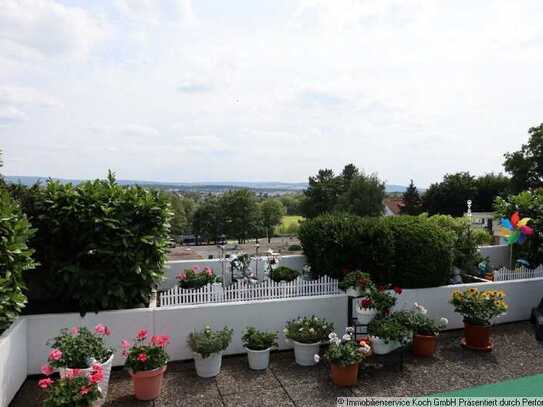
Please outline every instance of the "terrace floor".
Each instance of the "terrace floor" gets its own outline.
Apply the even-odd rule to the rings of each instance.
[[[358,385],[351,389],[336,388],[330,381],[326,366],[300,367],[296,365],[291,351],[272,353],[270,367],[266,372],[253,372],[247,367],[246,356],[224,357],[221,374],[213,379],[201,379],[196,376],[192,361],[169,363],[160,399],[153,402],[139,402],[133,399],[130,378],[124,370],[115,370],[112,374],[108,399],[106,406],[249,406],[299,406],[336,406],[336,397],[347,396],[419,396],[467,388],[478,385],[499,382],[509,379],[543,373],[543,344],[535,341],[533,327],[527,322],[495,326],[492,335],[495,345],[493,353],[481,353],[465,350],[458,344],[463,331],[446,332],[441,335],[438,351],[433,359],[420,359],[407,355],[403,370],[367,366],[361,371]],[[40,405],[41,390],[37,388],[37,378],[29,378],[11,405],[15,407]],[[543,397],[543,382],[540,390]]]

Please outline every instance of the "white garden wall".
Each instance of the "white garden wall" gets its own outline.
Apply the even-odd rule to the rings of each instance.
[[[7,407],[25,380],[27,375],[27,322],[24,318],[20,318],[12,324],[10,328],[3,333],[0,337],[0,407]]]

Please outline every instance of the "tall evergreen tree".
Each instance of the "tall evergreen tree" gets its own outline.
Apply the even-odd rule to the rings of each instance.
[[[402,205],[400,209],[400,213],[404,215],[420,215],[423,211],[422,200],[414,183],[412,179],[411,180],[409,186],[403,194],[403,201]]]

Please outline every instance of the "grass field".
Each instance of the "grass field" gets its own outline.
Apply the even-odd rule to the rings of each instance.
[[[292,235],[296,234],[299,226],[299,222],[304,220],[304,217],[296,215],[287,215],[282,218],[282,223],[276,228],[276,233],[280,235]]]

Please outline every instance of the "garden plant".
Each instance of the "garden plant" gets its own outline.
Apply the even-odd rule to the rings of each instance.
[[[221,330],[214,330],[207,326],[202,330],[191,333],[188,338],[188,344],[194,355],[195,366],[198,376],[205,378],[213,377],[219,374],[222,362],[222,352],[230,345],[232,338],[233,330],[225,327]]]
[[[248,354],[249,367],[254,370],[262,370],[267,368],[269,364],[269,357],[271,349],[278,346],[277,341],[277,332],[262,331],[258,330],[254,327],[247,327],[242,337],[242,342]]]

